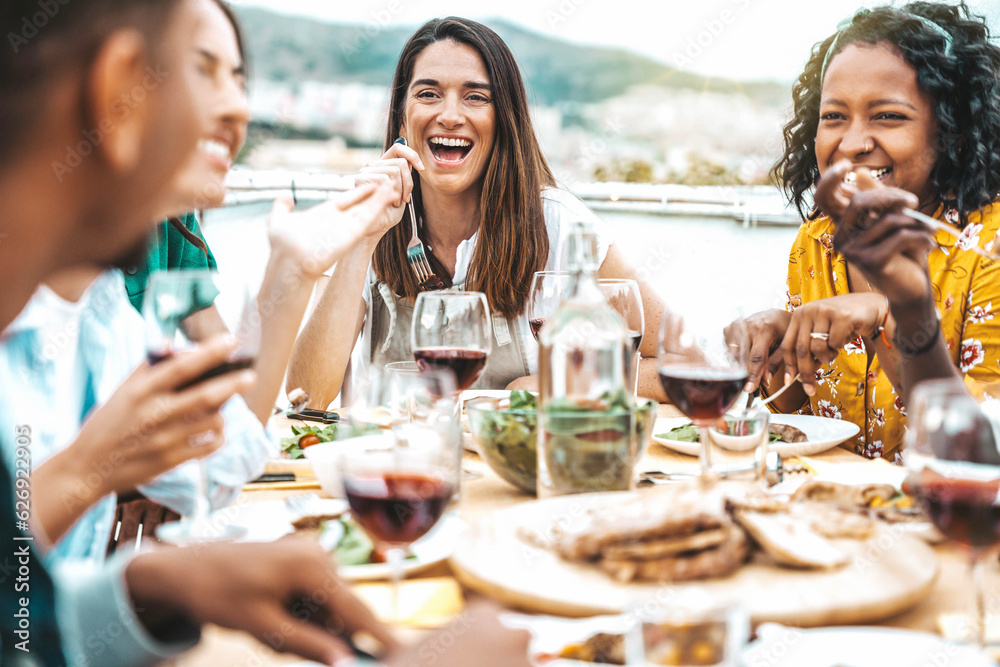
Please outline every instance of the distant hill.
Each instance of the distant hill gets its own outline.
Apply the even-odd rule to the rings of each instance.
[[[591,103],[619,95],[632,86],[645,84],[675,88],[730,93],[743,92],[755,100],[768,104],[786,104],[790,97],[789,86],[769,83],[748,84],[704,77],[681,71],[651,59],[622,50],[576,45],[531,32],[505,21],[497,20],[487,22],[508,44],[518,61],[530,92],[538,104],[551,105],[567,102]],[[386,27],[376,31],[373,26],[328,23],[314,19],[277,13],[262,9],[236,5],[234,9],[241,19],[252,56],[250,64],[252,78],[290,83],[309,80],[329,82],[356,82],[389,87],[398,55],[414,27]]]

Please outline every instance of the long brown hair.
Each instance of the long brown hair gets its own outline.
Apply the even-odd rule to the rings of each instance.
[[[390,113],[385,142],[386,151],[395,140],[403,123],[407,94],[417,59],[423,50],[436,42],[449,40],[472,47],[482,58],[489,76],[495,117],[494,144],[485,170],[478,212],[478,243],[470,265],[466,289],[484,292],[493,311],[511,317],[522,314],[527,302],[533,273],[544,268],[548,260],[549,244],[540,194],[543,187],[555,185],[555,181],[538,144],[530,119],[525,88],[515,59],[503,40],[488,27],[465,18],[450,17],[428,21],[418,29],[403,48],[394,76]],[[374,254],[373,263],[376,276],[399,295],[415,297],[419,290],[416,279],[407,262],[406,248],[412,230],[408,210],[399,224],[381,239]],[[414,208],[422,212],[419,177],[414,171]]]
[[[167,219],[167,223],[172,227],[191,244],[198,248],[208,259],[209,255],[209,251],[205,242],[186,227],[181,219],[175,217]]]

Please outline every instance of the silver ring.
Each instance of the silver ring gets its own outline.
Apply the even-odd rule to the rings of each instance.
[[[824,333],[812,332],[810,334],[810,338],[827,341],[829,338],[829,333]]]

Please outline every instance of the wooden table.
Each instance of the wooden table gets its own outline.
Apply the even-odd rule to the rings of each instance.
[[[941,573],[931,594],[921,603],[909,611],[881,622],[876,625],[938,633],[938,616],[948,613],[964,613],[972,610],[974,602],[973,591],[963,555],[957,549],[944,545],[935,548],[941,559]],[[255,666],[288,664],[298,662],[298,658],[278,654],[246,635],[214,627],[206,628],[202,643],[194,650],[182,657],[176,664],[185,667],[214,667],[218,665],[242,665]],[[495,510],[527,501],[532,499],[496,476],[478,456],[466,453],[464,467],[482,474],[481,478],[463,481],[459,512],[464,521],[473,521]],[[697,459],[674,453],[654,443],[640,465],[641,469],[675,470],[686,467],[697,470]],[[286,498],[291,495],[318,491],[255,490],[242,493],[236,503],[244,503]],[[989,568],[987,579],[987,606],[995,614],[1000,613],[1000,576],[994,563]],[[859,462],[865,459],[845,449],[836,448],[812,458],[830,462]],[[451,572],[445,563],[419,576],[450,576]],[[673,417],[679,414],[671,406],[660,406],[660,417]],[[285,424],[279,423],[275,425],[280,432]]]

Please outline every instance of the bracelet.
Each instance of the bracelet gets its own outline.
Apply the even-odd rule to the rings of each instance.
[[[937,344],[941,337],[940,323],[934,328],[934,332],[927,343],[916,349],[912,349],[902,345],[897,332],[895,339],[896,345],[901,355],[908,356],[918,356],[927,353]]]
[[[883,298],[885,298],[886,304],[886,310],[885,315],[881,324],[879,327],[879,334],[883,342],[888,349],[892,349],[893,346],[886,336],[885,333],[885,326],[887,323],[890,312],[889,305],[889,300],[887,296]]]
[[[884,295],[886,307],[885,314],[881,323],[872,333],[870,337],[873,341],[877,337],[879,337],[888,349],[892,349],[893,346],[885,334],[885,326],[888,320],[889,314],[889,299]]]

